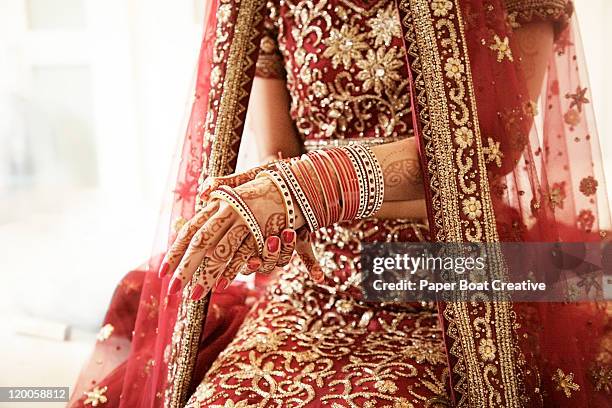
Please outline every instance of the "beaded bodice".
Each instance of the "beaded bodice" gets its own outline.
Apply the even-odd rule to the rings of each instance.
[[[392,0],[375,0],[364,5],[361,1],[339,0],[272,0],[268,3],[269,16],[266,22],[266,33],[262,41],[261,56],[258,62],[258,75],[285,77],[291,97],[290,113],[303,140],[369,138],[399,138],[408,136],[411,125],[410,108],[409,78],[398,13]]]

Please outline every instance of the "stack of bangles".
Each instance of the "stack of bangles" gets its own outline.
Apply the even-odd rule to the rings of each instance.
[[[296,212],[295,207],[299,207],[311,232],[340,221],[349,221],[373,216],[381,208],[384,195],[384,186],[381,166],[370,148],[364,145],[353,145],[344,147],[313,151],[289,161],[279,161],[274,164],[275,170],[264,170],[256,177],[267,177],[274,183],[283,198],[286,214],[286,228],[294,229]],[[260,255],[264,245],[264,235],[252,211],[234,190],[227,186],[221,186],[211,193],[211,198],[217,198],[227,202],[242,216],[246,224],[255,238]]]

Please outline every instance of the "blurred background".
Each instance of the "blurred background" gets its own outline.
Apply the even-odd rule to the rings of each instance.
[[[202,28],[203,0],[0,0],[0,274],[0,341],[0,386],[19,385],[72,386],[80,366],[89,352],[115,284],[130,269],[136,267],[150,255],[170,165],[179,142],[190,95]],[[612,158],[612,119],[609,114],[612,102],[612,78],[608,73],[611,62],[606,26],[612,19],[612,2],[608,0],[576,0],[604,156]],[[608,179],[612,178],[612,164],[608,166]]]

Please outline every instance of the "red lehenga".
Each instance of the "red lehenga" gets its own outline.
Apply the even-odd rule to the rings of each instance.
[[[335,225],[317,232],[316,249],[327,279],[320,285],[310,281],[297,258],[274,279],[252,291],[237,283],[202,302],[165,296],[167,282],[156,278],[159,258],[153,258],[146,269],[130,273],[118,287],[91,361],[79,380],[70,406],[172,407],[187,406],[368,407],[606,407],[612,386],[610,330],[605,302],[519,304],[497,299],[479,303],[459,302],[432,304],[374,304],[361,302],[359,251],[362,242],[389,241],[493,242],[514,241],[599,241],[609,226],[608,206],[587,81],[580,65],[579,39],[568,23],[572,5],[566,0],[376,0],[294,0],[213,0],[202,47],[194,105],[183,150],[172,215],[178,224],[195,214],[198,184],[205,178],[233,172],[253,75],[286,79],[292,100],[291,113],[306,150],[350,143],[381,143],[416,136],[422,160],[428,220],[365,220]],[[529,102],[512,37],[514,28],[534,20],[554,20],[557,36],[539,109],[543,119],[543,138],[539,140],[533,121],[539,107]],[[568,277],[568,295],[581,290],[597,295],[602,288],[595,275]]]

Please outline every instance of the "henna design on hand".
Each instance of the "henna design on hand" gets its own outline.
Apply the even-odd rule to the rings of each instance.
[[[263,199],[270,200],[276,204],[279,205],[283,204],[283,199],[277,187],[269,180],[265,178],[259,178],[261,179],[256,179],[249,183],[248,186],[239,186],[236,190],[245,201]]]
[[[238,224],[238,225],[231,227],[225,235],[214,248],[208,258],[204,274],[207,276],[212,276],[217,277],[231,260],[235,252],[241,245],[245,237],[249,234],[249,230],[247,226],[243,224]]]
[[[161,265],[169,265],[165,269],[171,272],[186,252],[193,237],[197,232],[214,213],[219,209],[219,202],[210,203],[210,204],[200,211],[189,221],[181,228],[173,244],[169,249]]]
[[[285,228],[286,220],[286,215],[283,213],[278,213],[278,212],[270,215],[267,220],[264,226],[263,231],[266,236],[276,235],[279,234],[282,229]]]
[[[386,186],[394,187],[406,182],[409,182],[413,185],[421,185],[423,181],[419,161],[416,159],[403,159],[401,160],[393,161],[383,169],[383,174]]]
[[[222,276],[230,282],[234,279],[244,266],[251,256],[255,255],[257,251],[257,247],[256,242],[253,236],[249,235],[242,243],[228,264]]]

